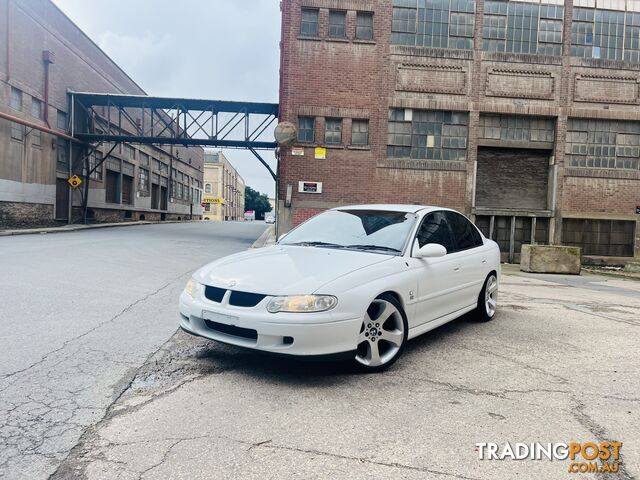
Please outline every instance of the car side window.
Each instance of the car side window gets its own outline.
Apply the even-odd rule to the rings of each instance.
[[[472,224],[469,220],[462,215],[456,212],[448,211],[446,213],[449,221],[456,246],[455,251],[460,251],[474,248],[483,244],[482,239],[476,228]]]
[[[417,234],[417,238],[420,248],[429,243],[440,244],[446,248],[448,253],[454,250],[454,244],[452,240],[451,232],[446,217],[445,212],[433,212],[426,215]]]

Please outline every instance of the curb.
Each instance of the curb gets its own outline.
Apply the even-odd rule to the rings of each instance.
[[[144,221],[126,222],[110,223],[86,225],[76,225],[57,227],[53,227],[29,229],[5,230],[0,230],[0,237],[5,236],[9,236],[57,233],[63,233],[80,231],[94,229],[148,225],[199,222],[199,220],[170,220],[168,221]]]
[[[252,245],[250,248],[260,248],[271,245],[275,244],[275,225],[270,225],[260,236]]]

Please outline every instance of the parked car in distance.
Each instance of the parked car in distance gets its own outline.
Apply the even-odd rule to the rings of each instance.
[[[275,224],[275,216],[272,214],[267,213],[266,215],[265,213],[265,223],[270,224]]]
[[[222,342],[269,352],[309,357],[344,356],[365,371],[382,371],[399,358],[408,340],[469,312],[479,321],[490,321],[496,313],[500,268],[500,252],[497,244],[487,238],[463,215],[453,210],[439,207],[408,205],[358,205],[337,208],[318,214],[280,238],[276,245],[235,254],[215,261],[199,269],[188,282],[179,300],[180,327],[189,333]]]

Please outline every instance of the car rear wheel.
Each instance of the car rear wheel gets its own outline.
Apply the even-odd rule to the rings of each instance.
[[[478,304],[475,311],[475,317],[477,321],[486,322],[492,320],[495,315],[497,309],[498,283],[496,273],[490,273],[486,279],[483,288],[480,293],[478,299]]]
[[[377,372],[385,369],[395,362],[402,352],[406,342],[408,330],[406,316],[402,307],[396,298],[388,294],[382,294],[372,302],[366,311],[359,335],[355,363],[359,369],[368,372]]]

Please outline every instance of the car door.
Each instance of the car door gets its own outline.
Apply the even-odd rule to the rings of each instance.
[[[457,275],[457,288],[453,295],[452,303],[456,305],[458,310],[477,304],[478,297],[487,273],[487,254],[484,247],[482,237],[477,229],[466,217],[455,211],[447,211],[446,215],[452,234],[455,247],[450,257],[454,259]]]
[[[456,268],[456,260],[449,253],[443,257],[431,258],[416,258],[412,256],[409,260],[411,265],[417,273],[417,291],[413,327],[435,320],[456,310],[452,303],[457,284],[458,272]],[[450,228],[444,211],[435,211],[425,215],[418,230],[412,246],[412,253],[428,243],[436,243],[445,247],[448,252],[455,249]]]

